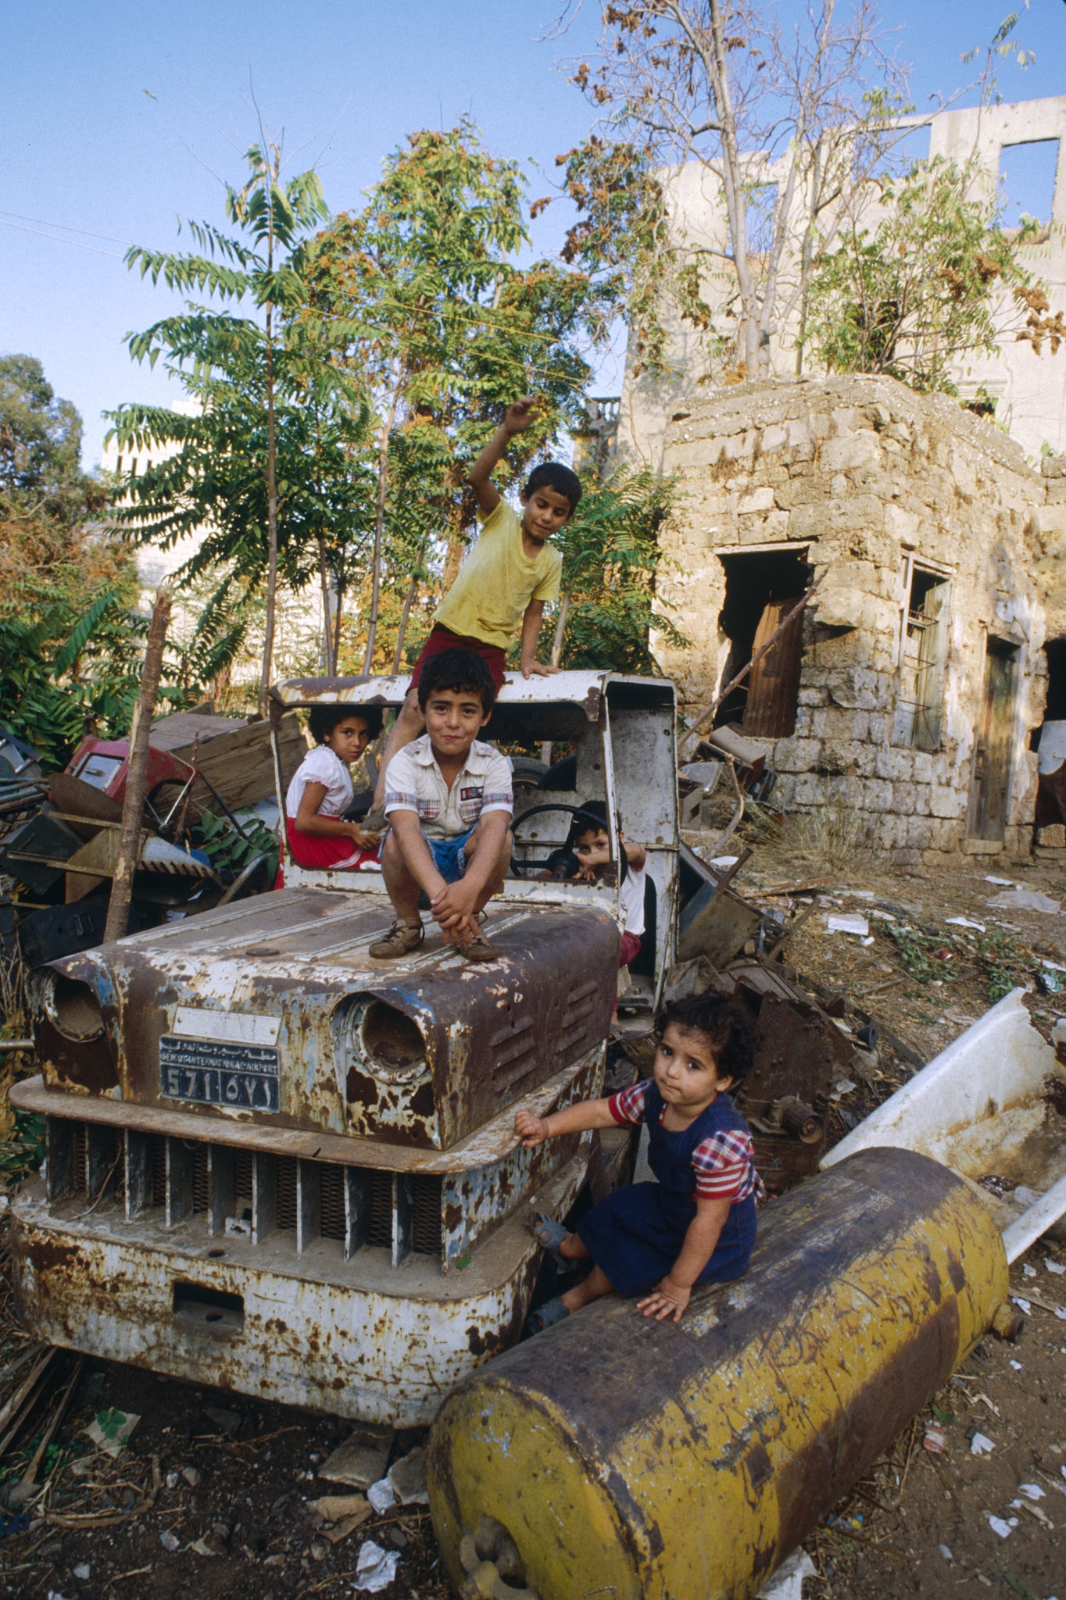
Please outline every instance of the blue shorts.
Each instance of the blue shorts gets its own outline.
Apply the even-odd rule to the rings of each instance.
[[[476,829],[472,828],[463,834],[444,839],[426,839],[437,868],[447,883],[452,884],[461,880],[465,874],[467,862],[465,847]]]

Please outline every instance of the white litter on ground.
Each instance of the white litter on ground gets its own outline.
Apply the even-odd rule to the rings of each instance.
[[[829,933],[844,933],[857,935],[865,938],[869,933],[869,927],[867,919],[859,914],[831,914],[826,915],[826,925]]]
[[[994,1442],[979,1431],[974,1433],[971,1442],[971,1454],[979,1456],[991,1453],[995,1447]]]
[[[366,1540],[359,1550],[353,1585],[356,1590],[368,1592],[378,1592],[386,1588],[395,1581],[400,1555],[398,1551],[386,1551],[371,1540]]]
[[[1020,888],[1015,888],[988,899],[986,903],[991,907],[1002,909],[1027,909],[1046,914],[1060,914],[1061,902],[1039,892]]]
[[[958,916],[945,919],[946,924],[956,926],[973,929],[982,932],[986,932],[986,925],[975,920],[962,916]]]
[[[792,1554],[775,1573],[769,1583],[758,1591],[757,1600],[802,1600],[802,1586],[804,1578],[817,1575],[815,1566],[805,1551],[801,1548]]]
[[[1010,1525],[1007,1521],[988,1513],[989,1525],[994,1532],[1005,1540],[1009,1536],[1012,1530]]]
[[[374,1511],[379,1515],[397,1503],[397,1497],[392,1484],[386,1477],[369,1486],[366,1492],[367,1499]]]

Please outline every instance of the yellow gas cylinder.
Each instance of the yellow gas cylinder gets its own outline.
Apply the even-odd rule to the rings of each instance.
[[[931,1159],[895,1148],[873,1148],[854,1155],[775,1202],[762,1213],[758,1243],[744,1280],[697,1288],[681,1324],[644,1320],[632,1302],[610,1297],[481,1367],[450,1395],[432,1426],[428,1478],[433,1521],[453,1582],[480,1594],[483,1577],[469,1578],[477,1529],[494,1531],[520,1559],[514,1578],[542,1600],[747,1600],[932,1396],[985,1331],[1008,1291],[1008,1270],[1000,1235],[977,1190]]]

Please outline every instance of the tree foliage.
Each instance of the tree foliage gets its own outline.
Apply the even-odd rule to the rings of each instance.
[[[674,622],[658,608],[655,589],[657,572],[665,558],[659,540],[660,530],[673,509],[676,493],[673,479],[621,466],[605,479],[584,477],[582,499],[571,521],[562,530],[558,540],[563,557],[563,590],[570,598],[562,649],[563,666],[658,675],[660,670],[651,651],[649,635],[656,631],[671,648],[684,648],[688,642]],[[547,629],[540,654],[546,656],[550,635]]]
[[[522,393],[535,393],[540,400],[535,426],[516,443],[501,477],[504,486],[549,446],[562,426],[577,419],[589,370],[582,350],[606,337],[602,296],[586,274],[545,261],[520,266],[515,257],[527,243],[525,182],[517,163],[486,152],[471,121],[450,130],[416,132],[389,157],[361,212],[339,215],[314,243],[314,315],[322,320],[322,335],[369,398],[376,416],[378,497],[365,644],[366,664],[376,659],[380,577],[413,598],[410,579],[442,547],[444,588],[453,578],[474,520],[475,502],[466,480],[468,466],[496,426],[503,408]]]
[[[342,567],[366,520],[366,480],[354,460],[368,420],[362,397],[319,344],[317,320],[309,315],[308,243],[327,212],[318,179],[312,171],[280,183],[280,151],[256,145],[248,153],[248,180],[242,189],[227,189],[226,218],[239,232],[226,235],[207,222],[187,225],[198,249],[186,255],[132,248],[126,261],[154,282],[214,300],[214,306],[187,300],[184,310],[127,339],[133,358],[154,364],[160,356],[194,403],[188,413],[130,403],[109,414],[122,453],[155,452],[158,459],[144,473],[126,478],[116,516],[142,540],[169,546],[192,530],[207,530],[202,545],[185,566],[191,578],[212,569],[220,579],[196,642],[212,675],[231,659],[240,645],[253,598],[265,589],[266,615],[260,698],[262,709],[273,650],[274,600],[278,578],[296,587],[306,582],[327,549]]]
[[[73,404],[56,398],[39,361],[25,354],[0,358],[0,722],[36,747],[52,764],[61,765],[89,727],[112,733],[124,731],[137,688],[142,624],[133,611],[137,593],[136,569],[130,551],[99,516],[107,496],[103,485],[80,471],[81,420]]]
[[[974,161],[963,165],[939,157],[912,165],[899,180],[886,179],[881,184],[879,221],[869,226],[854,225],[844,239],[818,256],[812,281],[808,335],[812,352],[830,371],[888,373],[920,391],[955,391],[953,376],[961,357],[996,353],[1000,338],[1012,335],[1030,342],[1038,352],[1045,337],[1054,351],[1066,333],[1060,316],[1049,317],[1047,298],[1020,259],[1020,251],[1039,234],[1038,224],[1028,218],[1015,231],[1002,228],[999,202]]]
[[[663,371],[670,323],[686,325],[707,366],[725,353],[750,376],[767,367],[770,339],[800,310],[815,235],[834,231],[893,140],[892,117],[902,106],[902,78],[883,47],[874,0],[859,0],[845,13],[835,0],[817,0],[802,12],[793,31],[782,26],[776,8],[744,0],[601,0],[602,37],[596,59],[573,63],[572,79],[594,105],[599,121],[590,139],[561,158],[565,189],[580,211],[567,248],[625,292],[636,366]],[[682,200],[674,170],[685,163],[695,163],[700,180]],[[724,226],[707,228],[708,214],[721,208]]]

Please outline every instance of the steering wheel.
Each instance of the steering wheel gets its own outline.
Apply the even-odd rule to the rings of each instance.
[[[536,805],[525,811],[512,822],[512,833],[517,834],[518,830],[527,820],[541,813],[564,811],[570,813],[573,818],[586,818],[599,829],[606,826],[603,818],[581,807],[562,803]],[[546,866],[548,857],[538,860],[527,858],[519,861],[512,858],[511,870],[519,876],[524,876],[527,871],[540,870]]]

